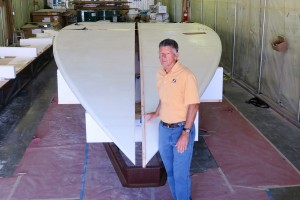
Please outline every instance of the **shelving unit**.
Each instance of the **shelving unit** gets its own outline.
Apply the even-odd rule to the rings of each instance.
[[[77,10],[77,20],[78,22],[91,21],[108,20],[112,22],[121,21],[125,21],[125,17],[121,18],[128,13],[129,9],[129,1],[75,1],[73,2],[74,6],[74,9]]]
[[[89,10],[127,10],[129,9],[129,5],[126,4],[130,3],[132,2],[126,1],[75,1],[73,2],[74,6],[74,9]]]

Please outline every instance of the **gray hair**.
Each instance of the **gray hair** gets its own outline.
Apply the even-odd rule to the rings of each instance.
[[[159,43],[159,48],[162,47],[170,46],[175,49],[175,50],[177,53],[179,49],[178,44],[175,40],[171,39],[165,39]]]

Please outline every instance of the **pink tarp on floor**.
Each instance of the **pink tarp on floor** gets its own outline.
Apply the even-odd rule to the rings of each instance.
[[[210,136],[205,137],[208,146],[220,168],[210,170],[192,176],[192,194],[193,200],[254,200],[269,200],[263,187],[271,185],[287,185],[300,184],[300,175],[257,131],[225,100],[223,103],[208,103],[201,105],[201,123],[209,130]],[[33,140],[28,148],[13,177],[7,178],[0,178],[0,198],[13,200],[54,199],[79,199],[82,190],[81,185],[85,154],[85,134],[84,111],[80,105],[57,105],[57,102],[52,102],[39,127]],[[157,188],[126,188],[122,187],[102,144],[89,144],[88,162],[86,170],[86,181],[84,189],[84,199],[93,200],[109,200],[171,200],[170,192],[167,185]]]
[[[290,164],[259,132],[242,117],[238,111],[237,112],[227,100],[219,104],[208,104],[202,107],[202,112],[206,114],[201,123],[204,124],[211,133],[205,140],[210,150],[218,164],[226,176],[230,184],[239,186],[260,187],[278,185],[295,185],[300,184],[300,179],[299,172],[294,169]]]
[[[204,173],[195,174],[192,178],[192,194],[193,200],[250,200],[269,200],[265,191],[263,190],[258,190],[243,188],[239,188],[235,187],[231,188],[226,183],[222,174],[218,169],[210,169]]]

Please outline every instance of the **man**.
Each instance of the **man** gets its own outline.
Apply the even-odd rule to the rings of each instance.
[[[189,171],[192,157],[195,132],[194,120],[198,110],[199,104],[199,97],[196,78],[190,70],[185,67],[178,61],[179,55],[177,42],[171,39],[165,39],[159,43],[159,58],[162,66],[157,73],[157,86],[160,100],[157,108],[155,112],[147,114],[149,117],[148,121],[150,121],[154,118],[159,116],[161,120],[159,127],[159,151],[163,161],[166,171],[167,171],[168,181],[172,195],[175,200],[189,200],[191,197],[191,184]]]

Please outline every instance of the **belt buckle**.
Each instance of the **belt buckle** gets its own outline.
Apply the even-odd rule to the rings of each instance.
[[[172,124],[167,123],[163,122],[163,126],[168,127],[166,128],[171,128],[171,126]]]
[[[168,128],[176,128],[180,126],[184,125],[184,122],[172,123],[167,123],[163,122],[163,125]]]

